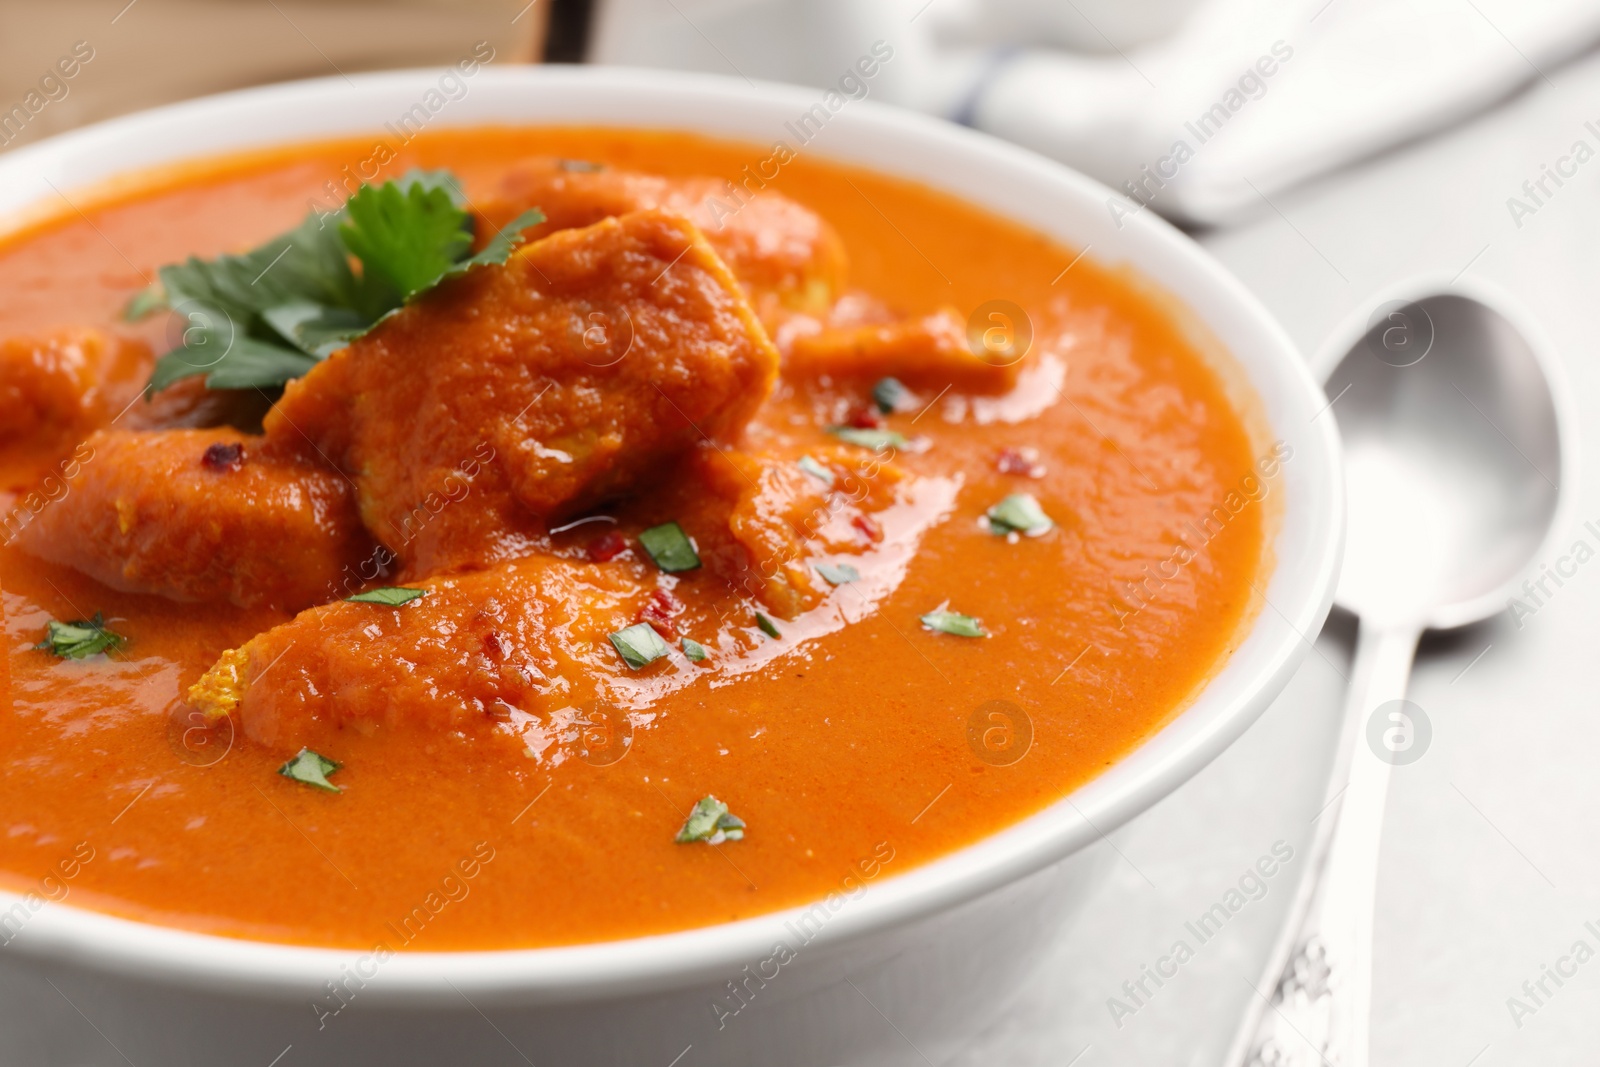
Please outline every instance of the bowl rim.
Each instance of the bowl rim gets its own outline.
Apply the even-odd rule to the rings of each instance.
[[[1272,433],[1295,449],[1282,471],[1287,500],[1273,546],[1276,562],[1257,616],[1228,660],[1184,710],[1098,777],[1039,811],[954,852],[870,883],[805,944],[835,948],[923,919],[1020,879],[1089,845],[1157,802],[1211,761],[1253,722],[1289,680],[1329,612],[1342,548],[1343,500],[1338,432],[1309,364],[1255,296],[1189,238],[1147,210],[1125,218],[1105,208],[1127,199],[1063,165],[976,131],[867,100],[851,100],[830,119],[820,156],[912,179],[955,195],[1086,252],[1106,248],[1169,294],[1221,339],[1266,405]],[[45,199],[159,165],[376,131],[374,117],[401,112],[441,71],[425,68],[290,82],[191,100],[102,122],[0,156],[0,221]],[[368,1003],[434,1003],[466,992],[528,1004],[616,998],[723,978],[762,958],[813,903],[734,922],[645,937],[570,946],[458,952],[398,952],[382,963],[382,980],[363,988]],[[557,66],[483,69],[439,127],[579,125],[674,129],[760,144],[754,133],[817,105],[823,91],[709,75],[617,68]],[[10,947],[12,952],[180,986],[272,998],[302,997],[371,952],[242,940],[165,927],[78,907],[68,901],[35,912]],[[0,914],[22,901],[20,893],[0,892]]]

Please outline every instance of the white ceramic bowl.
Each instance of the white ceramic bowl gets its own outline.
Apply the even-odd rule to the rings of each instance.
[[[1222,343],[1261,398],[1272,435],[1294,448],[1283,469],[1284,509],[1267,600],[1243,644],[1190,708],[1133,753],[1068,799],[937,862],[878,879],[817,922],[821,931],[773,974],[774,945],[795,943],[796,911],[677,934],[577,947],[483,953],[401,954],[379,965],[359,954],[220,939],[130,922],[61,904],[41,909],[0,955],[0,1054],[16,1064],[229,1063],[265,1065],[291,1044],[283,1063],[547,1063],[691,1065],[921,1063],[955,1049],[1027,975],[1034,959],[1090,888],[1099,838],[1172,791],[1241,734],[1285,684],[1329,610],[1343,532],[1336,425],[1300,355],[1256,299],[1192,242],[1149,212],[1118,222],[1108,208],[1111,191],[1049,160],[962,128],[864,101],[849,101],[805,151],[921,181],[1020,222],[1109,264],[1126,263],[1177,300]],[[423,70],[294,83],[208,98],[107,122],[0,157],[0,219],[131,169],[287,142],[379,131],[438,84],[439,72]],[[766,145],[822,97],[819,91],[614,68],[482,69],[430,125],[583,124],[684,129]],[[325,1016],[312,1005],[353,968],[363,979],[343,1011]],[[749,1007],[728,1015],[737,979]],[[0,895],[0,914],[17,901]]]

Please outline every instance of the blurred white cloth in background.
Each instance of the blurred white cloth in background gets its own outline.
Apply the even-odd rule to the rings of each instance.
[[[589,58],[596,62],[705,70],[829,87],[876,39],[889,42],[896,54],[870,89],[876,98],[952,117],[1064,161],[1125,193],[1120,212],[1147,206],[1185,222],[1215,225],[1252,210],[1286,187],[1479,111],[1600,39],[1600,3],[1591,0],[1026,0],[602,0]]]

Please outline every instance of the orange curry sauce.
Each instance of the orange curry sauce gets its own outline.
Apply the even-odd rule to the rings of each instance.
[[[925,187],[801,155],[770,184],[836,227],[849,258],[849,283],[906,317],[1006,300],[1028,310],[1034,338],[1016,389],[993,397],[918,388],[919,405],[887,421],[926,447],[895,457],[904,470],[944,488],[919,503],[926,532],[894,566],[897,585],[873,605],[804,614],[765,646],[747,618],[730,618],[703,643],[759,650],[742,673],[709,671],[656,698],[641,685],[631,743],[622,759],[536,760],[489,729],[343,731],[318,736],[318,750],[342,763],[335,796],[277,774],[294,750],[237,736],[216,763],[182,747],[182,695],[221,655],[288,615],[118,592],[8,545],[0,551],[9,694],[0,723],[0,886],[24,893],[68,872],[69,903],[190,930],[283,942],[428,951],[552,945],[631,937],[740,919],[825,896],[862,871],[891,878],[1039,810],[1102,771],[1177,712],[1227,656],[1257,606],[1251,586],[1267,566],[1262,495],[1275,487],[1273,450],[1251,434],[1252,416],[1174,317],[1131,279],[1060,245]],[[127,324],[119,313],[161,264],[247,248],[296,224],[326,185],[373,154],[369,142],[354,140],[205,165],[63,209],[0,245],[0,339],[84,326],[170,348],[163,316]],[[738,176],[770,151],[689,136],[610,130],[499,129],[422,135],[398,152],[384,178],[414,166],[453,168],[471,195],[487,194],[519,158],[549,154],[660,174]],[[782,376],[751,429],[830,449],[813,387]],[[83,618],[100,610],[129,643],[111,656],[65,661],[35,649],[49,620]],[[0,449],[0,510],[12,512],[36,478],[72,452],[71,441],[30,439]],[[723,799],[749,825],[744,839],[715,846],[673,843],[686,812],[707,793]],[[1018,491],[1034,494],[1057,525],[1044,537],[1000,538],[979,523],[989,506]],[[918,619],[941,605],[982,619],[986,640],[929,631]],[[1019,760],[1005,719],[974,714],[1001,700],[1024,713],[1032,740]],[[999,469],[1005,449],[1037,448],[1039,470]],[[635,548],[619,573],[650,577]],[[671,515],[637,515],[632,530]],[[693,575],[676,592],[693,604]]]

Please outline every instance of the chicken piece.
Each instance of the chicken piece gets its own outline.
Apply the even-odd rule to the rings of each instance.
[[[793,336],[787,348],[784,369],[786,377],[829,377],[835,380],[873,380],[891,375],[911,386],[936,390],[951,386],[963,392],[1001,392],[1015,386],[1023,356],[1010,360],[996,356],[992,362],[976,355],[970,345],[965,324],[953,309],[945,309],[928,316],[887,325],[877,324],[827,329]]]
[[[533,521],[561,515],[637,486],[683,449],[705,439],[736,437],[770,390],[779,358],[726,267],[688,220],[666,212],[641,212],[578,229],[561,231],[518,250],[502,268],[480,268],[415,302],[293,383],[264,421],[268,441],[306,448],[351,475],[358,487],[361,516],[372,534],[395,550],[415,576],[524,555]]]
[[[651,591],[640,579],[642,568],[587,564],[536,555],[495,567],[419,583],[428,593],[400,606],[341,601],[314,608],[224,654],[187,694],[191,705],[211,715],[233,714],[252,740],[286,750],[323,744],[340,730],[419,729],[430,732],[469,731],[475,726],[502,726],[538,749],[537,734],[550,724],[550,713],[592,700],[606,680],[632,674],[607,638],[635,622]],[[672,685],[671,676],[680,669],[686,682],[695,673],[682,657],[645,667],[648,676]]]
[[[37,557],[74,568],[116,589],[158,594],[182,601],[227,601],[242,607],[269,606],[292,611],[344,594],[344,582],[361,587],[357,569],[373,549],[359,522],[349,484],[340,475],[293,461],[263,457],[260,439],[220,430],[96,431],[80,448],[62,496],[40,510],[18,535],[18,544]]]
[[[222,655],[188,693],[189,704],[210,716],[231,715],[254,741],[288,752],[303,746],[337,753],[340,732],[408,731],[509,736],[541,762],[560,762],[578,735],[575,724],[596,703],[637,712],[707,674],[733,677],[861,617],[899,584],[922,532],[950,512],[958,483],[950,478],[914,479],[882,456],[830,446],[814,448],[805,467],[787,452],[746,453],[707,446],[688,459],[683,477],[640,499],[629,532],[672,515],[697,542],[702,566],[666,575],[640,551],[591,563],[551,554],[530,555],[483,569],[406,583],[424,594],[399,605],[341,601],[318,606]],[[819,565],[839,567],[841,556],[859,563],[859,575],[831,571],[853,588],[832,592],[839,604],[775,638],[757,628],[760,603],[786,619],[828,598],[833,587],[816,572]],[[631,667],[609,638],[633,626],[662,638],[655,659]],[[691,662],[681,650],[686,635],[709,651],[706,659]]]
[[[903,501],[907,472],[891,459],[856,448],[821,446],[806,452],[796,449],[785,452],[701,448],[675,491],[681,502],[667,509],[688,517],[685,526],[696,538],[705,564],[739,594],[754,597],[780,618],[791,619],[821,603],[831,586],[815,570],[818,563],[840,554],[858,556],[871,551],[883,537],[882,527],[873,516]]]
[[[783,195],[765,190],[753,175],[743,187],[712,177],[672,178],[543,158],[525,161],[507,174],[497,197],[480,205],[486,222],[498,229],[527,208],[538,207],[549,220],[533,234],[540,235],[562,229],[590,225],[604,218],[657,207],[685,215],[693,221],[747,289],[764,322],[771,326],[781,309],[823,315],[845,284],[846,260],[843,244],[832,227],[817,214]]]
[[[150,355],[141,344],[124,341],[94,330],[72,329],[37,338],[14,338],[0,342],[0,442],[28,439],[59,431],[84,433],[108,420],[138,392],[134,382]]]

